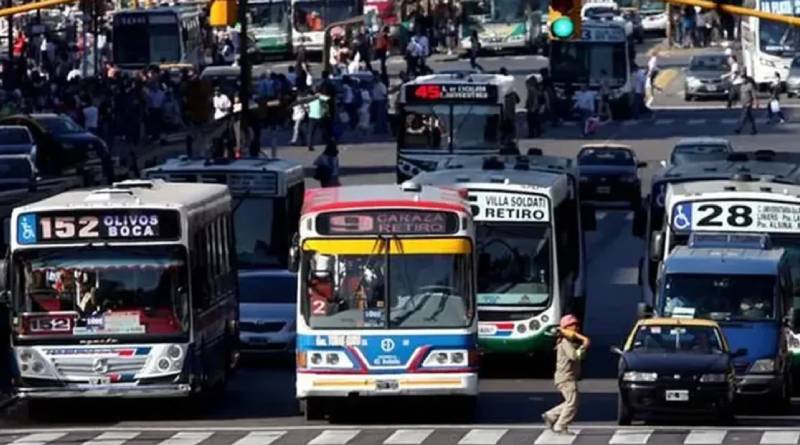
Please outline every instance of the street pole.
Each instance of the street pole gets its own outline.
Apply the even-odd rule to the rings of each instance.
[[[239,47],[240,55],[240,59],[239,63],[241,72],[240,81],[241,79],[240,89],[239,93],[241,106],[240,123],[240,143],[247,140],[250,109],[251,64],[248,55],[248,22],[247,18],[248,0],[239,0],[239,7],[238,11],[240,27],[240,43]],[[240,151],[246,150],[249,152],[249,147],[243,147],[239,146]],[[259,146],[260,150],[260,141],[256,141]]]

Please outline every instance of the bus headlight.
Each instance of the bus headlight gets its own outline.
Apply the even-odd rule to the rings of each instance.
[[[19,348],[16,352],[17,361],[21,377],[46,378],[56,379],[57,377],[51,366],[48,365],[49,361],[37,351],[31,348]]]
[[[137,377],[146,377],[161,376],[180,372],[183,368],[185,358],[187,354],[187,349],[186,345],[176,344],[162,345],[156,348],[154,347],[147,365],[143,369],[141,374],[137,374]]]
[[[759,60],[760,64],[773,68],[777,68],[777,67],[776,63],[771,60],[763,58],[760,58]]]
[[[175,345],[170,345],[167,350],[167,354],[171,359],[175,360],[180,359],[183,355],[183,351],[179,346]]]
[[[540,329],[541,325],[539,321],[535,319],[529,323],[529,327],[531,331],[536,331]]]
[[[321,364],[322,362],[322,354],[320,353],[312,353],[310,361],[311,365],[315,365],[316,366]]]
[[[427,356],[422,365],[423,368],[435,368],[458,367],[463,367],[468,366],[467,359],[470,351],[464,350],[439,350],[432,352]]]
[[[527,327],[523,324],[518,324],[516,327],[516,331],[520,334],[524,334],[527,330]]]
[[[308,369],[353,369],[354,365],[348,356],[344,351],[308,351]]]

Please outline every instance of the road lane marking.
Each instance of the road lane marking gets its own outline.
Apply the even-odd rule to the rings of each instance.
[[[579,435],[580,430],[570,430],[571,434],[563,434],[547,429],[541,433],[534,443],[534,445],[571,445]]]
[[[167,439],[159,443],[159,445],[196,445],[212,436],[214,432],[187,432],[179,432]]]
[[[345,445],[357,435],[359,434],[360,430],[324,430],[324,431],[308,443],[308,445]]]
[[[796,431],[767,431],[763,433],[759,444],[779,445],[777,444],[797,444],[800,437],[800,432]]]
[[[691,119],[687,121],[688,125],[701,125],[706,123],[706,119]]]
[[[287,433],[286,431],[263,431],[259,432],[252,432],[235,442],[233,445],[269,445],[279,439]]]
[[[461,439],[458,443],[458,445],[494,445],[498,443],[503,436],[507,433],[508,429],[472,429],[464,436]]]
[[[135,439],[141,432],[105,432],[94,438],[83,443],[83,445],[123,445],[126,441]]]
[[[433,429],[398,429],[382,443],[386,445],[417,445],[422,443],[429,435],[433,433]]]
[[[655,121],[655,125],[669,125],[673,124],[675,120],[673,119],[658,119]]]
[[[33,433],[17,439],[11,444],[20,445],[18,444],[31,445],[41,445],[58,440],[59,439],[67,434],[66,432],[46,432],[42,433]]]
[[[726,435],[727,431],[725,430],[691,430],[689,434],[685,439],[684,444],[689,445],[717,445],[722,443]]]
[[[638,267],[623,267],[616,270],[613,275],[611,282],[611,284],[616,285],[638,285],[639,281],[639,271]]]
[[[609,442],[609,444],[647,444],[648,441],[654,430],[616,430]]]

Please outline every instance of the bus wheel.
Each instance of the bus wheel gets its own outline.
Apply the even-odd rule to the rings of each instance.
[[[320,398],[310,397],[305,399],[299,400],[299,407],[301,414],[304,414],[306,420],[310,421],[319,420],[324,420],[326,412],[325,411],[325,402]]]

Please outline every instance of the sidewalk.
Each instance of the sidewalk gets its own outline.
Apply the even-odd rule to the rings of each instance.
[[[653,55],[657,51],[660,57],[681,56],[689,56],[699,54],[703,54],[715,51],[723,52],[727,48],[731,48],[736,52],[741,52],[741,45],[740,41],[724,41],[719,44],[706,47],[693,47],[685,48],[674,46],[670,46],[665,37],[661,42],[649,49],[647,53],[648,57]]]

